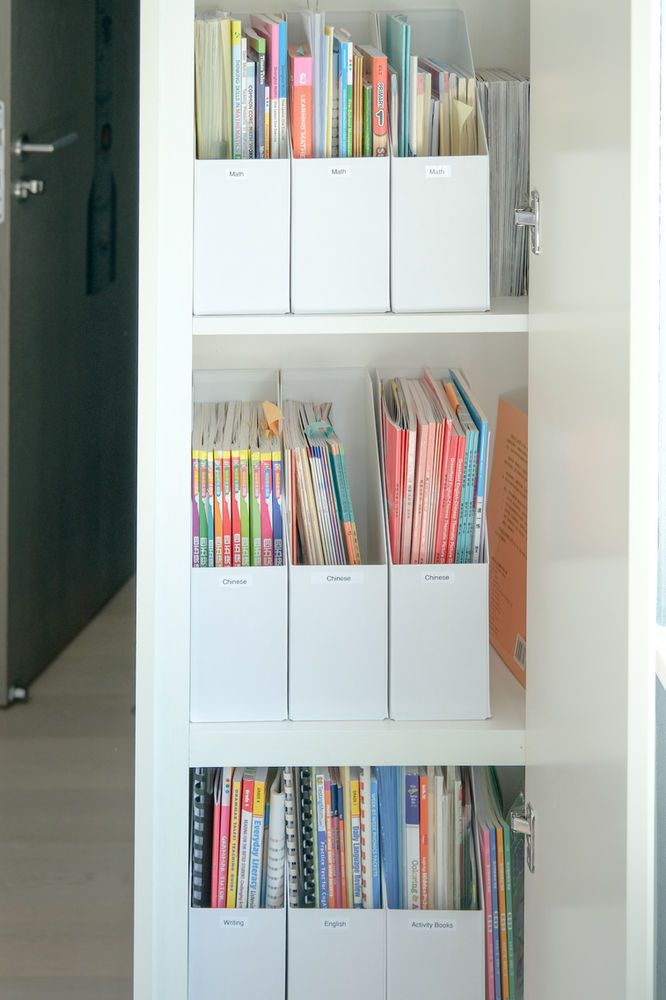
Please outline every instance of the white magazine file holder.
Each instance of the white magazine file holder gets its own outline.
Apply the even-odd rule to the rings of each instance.
[[[364,157],[292,159],[291,308],[294,313],[346,313],[387,312],[390,308],[389,283],[389,213],[390,157]],[[356,44],[368,43],[379,47],[379,27],[376,13],[331,11],[326,22],[348,31]],[[288,15],[289,45],[306,41],[301,11],[290,11]]]
[[[273,909],[231,909],[191,908],[189,924],[189,1000],[218,1000],[223,996],[241,996],[246,1000],[285,1000],[286,974],[286,906]]]
[[[288,907],[288,984],[287,995],[290,1000],[360,1000],[386,1000],[386,909],[329,909]]]
[[[387,717],[387,574],[385,533],[371,383],[366,369],[282,370],[281,377],[281,400],[332,402],[331,421],[345,449],[351,494],[363,565],[341,567],[294,565],[287,545],[289,565],[289,716],[297,720],[379,720]],[[285,538],[288,534],[287,512],[285,504]]]
[[[485,130],[477,104],[479,154],[474,156],[422,157],[398,157],[393,147],[391,158],[391,307],[394,312],[465,311],[486,310],[490,307],[489,263],[489,162]],[[457,66],[470,77],[475,76],[464,13],[456,8],[426,11],[410,11],[407,16],[411,29],[411,54]],[[385,43],[387,13],[380,14],[382,39]]]
[[[197,315],[226,314],[285,314],[290,310],[290,199],[291,189],[290,160],[288,156],[282,159],[252,159],[194,160],[193,314]],[[238,15],[244,28],[249,27],[250,14]]]
[[[398,565],[393,563],[390,548],[384,473],[379,379],[395,376],[419,377],[423,373],[422,369],[384,370],[377,373],[376,393],[378,434],[380,443],[384,512],[386,521],[387,555],[389,570],[389,713],[393,720],[461,720],[484,719],[490,717],[488,587],[489,577],[487,546],[484,551],[484,562],[469,564]],[[448,369],[430,369],[436,378],[448,375]]]
[[[243,721],[275,721],[287,718],[287,564],[269,567],[191,568],[191,721],[196,722]],[[279,390],[277,373],[273,370],[195,373],[194,401],[277,401]]]
[[[387,1000],[404,1000],[411,997],[426,998],[442,996],[456,1000],[485,1000],[485,926],[486,914],[484,906],[480,854],[475,830],[477,869],[477,889],[480,909],[474,910],[387,910],[387,987],[386,992]]]

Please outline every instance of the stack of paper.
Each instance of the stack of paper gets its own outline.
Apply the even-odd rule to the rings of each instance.
[[[476,88],[476,80],[459,67],[433,58],[426,52],[411,54],[411,29],[407,15],[391,14],[386,17],[387,49],[391,90],[389,95],[390,123],[394,153],[398,156],[476,155],[479,151]]]
[[[197,567],[263,566],[282,565],[284,561],[281,501],[282,483],[282,459],[278,428],[281,415],[273,403],[228,402],[195,405],[192,444],[192,566]]]
[[[207,859],[205,880],[201,891],[191,897],[193,906],[220,908],[278,908],[284,905],[285,836],[285,802],[281,772],[275,768],[225,768],[195,768],[193,788],[193,829],[192,848],[192,878],[201,869],[197,854]],[[202,786],[207,788],[207,809],[200,805]]]
[[[529,201],[529,82],[526,78],[501,69],[477,71],[477,86],[480,110],[485,122],[489,154],[490,192],[490,232],[491,242],[490,291],[492,296],[523,295],[527,293],[528,268],[528,233],[526,227],[517,227],[514,223],[514,209],[526,206]]]
[[[195,23],[195,112],[198,159],[234,158],[239,159],[285,158],[289,156],[287,118],[287,25],[284,19],[275,15],[252,15],[250,27],[243,27],[242,22],[225,14],[197,16]]]
[[[361,559],[344,449],[330,420],[331,404],[290,401],[286,402],[284,409],[285,486],[292,563],[315,565],[352,565],[361,563]]]
[[[386,55],[367,42],[355,42],[347,32],[326,24],[326,16],[322,11],[303,11],[306,45],[290,47],[290,98],[293,153],[296,158],[323,157],[388,156],[388,126],[386,100],[388,80],[388,68]]]
[[[484,561],[486,483],[489,442],[488,422],[463,372],[459,369],[451,369],[444,380],[433,377],[427,370],[422,378],[396,378],[383,380],[381,384],[381,411],[384,476],[391,555],[394,564],[470,563]]]

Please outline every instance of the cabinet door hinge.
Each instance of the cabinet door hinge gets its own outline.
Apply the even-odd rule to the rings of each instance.
[[[535,814],[531,802],[526,802],[523,812],[512,812],[510,818],[510,825],[513,832],[525,837],[526,862],[530,872],[534,874],[535,868]]]
[[[532,190],[530,197],[530,201],[529,205],[515,210],[514,215],[514,224],[518,226],[529,227],[531,235],[531,246],[532,252],[536,255],[541,254],[540,222],[540,197],[538,191]]]

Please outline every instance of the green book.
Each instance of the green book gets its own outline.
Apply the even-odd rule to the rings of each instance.
[[[372,130],[372,85],[370,81],[364,79],[363,86],[363,156],[368,157],[372,156],[373,131]]]

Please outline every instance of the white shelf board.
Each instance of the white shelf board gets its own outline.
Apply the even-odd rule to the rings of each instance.
[[[190,725],[190,766],[240,765],[245,766],[312,764],[358,765],[365,763],[389,765],[453,763],[464,764],[525,765],[525,693],[491,648],[491,718],[484,721],[449,722],[398,722],[389,720],[376,722],[329,722],[199,723]]]
[[[395,334],[505,332],[528,332],[528,297],[507,298],[493,299],[489,312],[441,313],[412,313],[297,315],[222,315],[193,317],[193,336],[223,336],[281,334]]]

